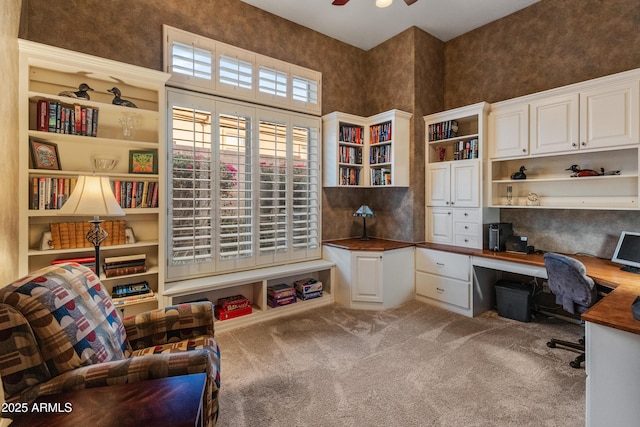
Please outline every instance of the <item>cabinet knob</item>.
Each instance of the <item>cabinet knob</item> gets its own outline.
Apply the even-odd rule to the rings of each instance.
[[[448,215],[451,215],[451,212],[447,212]]]
[[[470,241],[467,239],[464,240],[466,244],[467,243]]]
[[[464,214],[465,217],[469,215],[468,214],[466,211]]]
[[[451,205],[454,205],[454,202],[451,202]]]
[[[586,146],[587,145],[586,142],[583,141],[581,144],[582,146]]]
[[[576,147],[578,145],[576,143],[572,143],[572,147]]]
[[[527,151],[527,150],[523,148],[522,151],[524,153],[528,152]]]
[[[467,229],[470,227],[466,226],[464,228],[465,230],[469,230]]]
[[[436,288],[436,289],[439,293],[443,293],[446,291],[442,288]]]
[[[446,204],[449,205],[449,201],[446,201]]]

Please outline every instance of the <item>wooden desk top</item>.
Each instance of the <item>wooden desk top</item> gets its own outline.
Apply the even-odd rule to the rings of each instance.
[[[631,305],[640,293],[640,275],[620,270],[621,265],[608,260],[590,256],[578,255],[569,255],[585,264],[588,275],[598,284],[614,288],[607,296],[599,301],[586,312],[581,315],[583,320],[640,335],[640,321],[633,318],[631,311]],[[415,244],[382,239],[373,239],[366,241],[362,241],[356,238],[325,241],[323,244],[354,251],[381,251],[397,249],[413,246],[493,259],[530,265],[544,268],[543,254],[526,254],[507,252],[495,252],[487,250],[473,249],[455,246],[429,243],[421,243]]]
[[[205,374],[195,374],[142,381],[134,383],[84,389],[39,397],[27,412],[16,416],[10,426],[48,427],[63,426],[106,426],[137,427],[147,426],[166,427],[192,427],[200,424],[202,420],[202,402],[206,378]],[[53,413],[49,410],[41,412],[31,409],[40,404],[59,409]]]
[[[587,274],[598,284],[610,287],[615,289],[599,301],[581,316],[583,320],[622,330],[636,334],[640,334],[640,321],[632,317],[631,306],[636,297],[640,295],[640,275],[620,270],[621,265],[601,258],[581,255],[569,255],[585,264]],[[525,254],[506,252],[495,252],[487,250],[470,249],[445,245],[426,243],[422,243],[415,246],[465,254],[469,255],[544,267],[543,254]]]

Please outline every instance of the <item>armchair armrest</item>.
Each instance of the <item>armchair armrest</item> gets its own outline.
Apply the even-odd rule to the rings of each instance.
[[[180,341],[202,335],[214,336],[214,307],[211,302],[203,301],[176,305],[150,311],[126,318],[123,320],[128,340],[133,350]]]

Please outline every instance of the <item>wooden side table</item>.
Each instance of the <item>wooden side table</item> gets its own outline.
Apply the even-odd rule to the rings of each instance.
[[[205,373],[171,377],[126,384],[84,389],[39,397],[26,413],[16,415],[11,427],[64,426],[74,426],[89,425],[101,427],[140,427],[144,426],[167,427],[201,427],[203,423],[202,407],[206,375]],[[44,410],[40,412],[35,410],[33,405]]]

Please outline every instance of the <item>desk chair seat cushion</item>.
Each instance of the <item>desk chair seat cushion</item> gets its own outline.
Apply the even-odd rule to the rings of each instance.
[[[564,309],[571,314],[584,312],[596,302],[598,294],[593,279],[586,275],[586,268],[579,260],[556,253],[545,253],[544,258],[545,266],[547,270],[549,278],[549,287],[552,293],[556,295],[556,302],[562,305]]]

